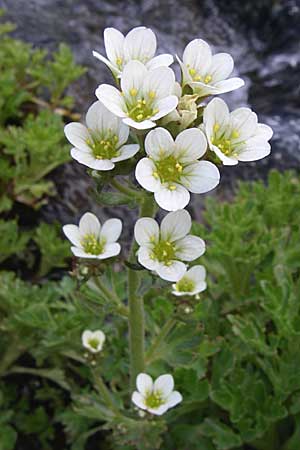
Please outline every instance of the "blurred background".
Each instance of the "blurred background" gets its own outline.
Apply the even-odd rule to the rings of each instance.
[[[235,60],[235,74],[245,80],[245,87],[224,96],[230,107],[249,106],[257,112],[260,121],[269,124],[274,130],[271,156],[256,163],[240,164],[236,167],[222,168],[222,181],[216,193],[231,190],[236,179],[250,179],[265,178],[269,169],[274,167],[282,169],[299,167],[300,155],[300,115],[299,102],[300,48],[299,40],[300,0],[294,0],[167,0],[122,1],[108,0],[0,0],[0,6],[7,11],[6,17],[18,26],[13,35],[42,48],[54,51],[62,41],[67,43],[73,51],[77,62],[87,67],[88,71],[70,90],[76,101],[75,110],[83,114],[95,99],[94,92],[99,83],[111,82],[111,76],[106,66],[92,56],[92,49],[98,50],[104,55],[103,30],[107,27],[115,27],[125,33],[133,27],[143,25],[152,28],[157,35],[158,53],[167,52],[181,55],[186,44],[194,38],[203,38],[217,51],[229,52]],[[57,169],[54,174],[58,182],[59,197],[42,210],[48,220],[54,216],[64,223],[93,205],[85,193],[90,182],[83,167],[74,162]],[[193,204],[197,208],[202,196],[197,196]]]

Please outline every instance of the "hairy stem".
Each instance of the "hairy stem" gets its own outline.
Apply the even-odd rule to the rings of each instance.
[[[134,389],[136,377],[139,373],[143,372],[145,368],[144,341],[144,336],[145,332],[144,327],[144,308],[143,297],[138,294],[140,283],[140,274],[136,271],[129,268],[128,271],[128,291],[129,313],[129,339],[130,361],[131,388]],[[152,216],[155,214],[155,206],[152,196],[150,199],[148,195],[146,195],[141,205],[139,217]],[[130,260],[134,261],[136,249],[135,243],[133,242],[130,256]]]
[[[95,283],[102,292],[107,299],[113,301],[111,302],[115,303],[120,313],[125,316],[128,316],[128,311],[126,307],[122,302],[120,298],[118,297],[114,291],[115,290],[109,290],[109,289],[102,281],[99,277],[94,279]]]

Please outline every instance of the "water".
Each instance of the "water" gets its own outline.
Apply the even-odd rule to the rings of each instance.
[[[168,52],[181,54],[186,44],[195,37],[206,39],[216,50],[230,52],[235,61],[235,74],[245,79],[246,87],[224,96],[230,107],[251,106],[258,114],[260,121],[269,124],[275,130],[272,142],[272,155],[264,160],[249,164],[240,164],[236,167],[222,168],[222,180],[218,192],[222,197],[222,191],[231,188],[237,178],[246,179],[265,178],[269,168],[299,168],[300,156],[300,110],[299,106],[300,52],[299,34],[300,0],[262,0],[258,1],[244,0],[160,0],[125,1],[81,0],[0,0],[0,6],[8,10],[8,17],[18,25],[17,36],[38,46],[54,50],[61,41],[68,43],[74,51],[78,62],[88,67],[88,74],[70,92],[75,95],[78,111],[84,111],[95,100],[94,92],[99,83],[112,81],[106,67],[90,55],[94,48],[103,53],[103,29],[109,25],[126,32],[131,28],[142,24],[150,27],[157,33],[159,53]],[[53,216],[65,222],[93,206],[87,191],[90,183],[83,167],[75,163],[56,171],[55,177],[59,183],[59,197],[42,211],[49,221]],[[202,196],[197,196],[192,204],[196,208],[202,204]],[[106,210],[101,209],[102,216],[106,214]]]

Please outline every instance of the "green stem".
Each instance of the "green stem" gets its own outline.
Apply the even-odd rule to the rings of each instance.
[[[120,412],[113,401],[110,392],[104,382],[101,376],[96,370],[92,370],[93,378],[95,386],[106,404],[117,416],[120,415]]]
[[[117,181],[116,179],[112,179],[110,182],[111,185],[120,192],[132,198],[136,199],[141,198],[139,199],[143,198],[143,194],[138,190],[134,190],[130,188],[125,186]]]
[[[171,330],[174,326],[176,322],[175,318],[170,318],[164,325],[161,329],[159,333],[156,337],[153,343],[150,347],[147,352],[146,359],[146,363],[148,364],[153,361],[157,359],[157,355],[155,355],[156,352],[160,347]]]
[[[103,293],[105,297],[113,302],[117,305],[119,312],[123,315],[127,317],[128,315],[128,311],[126,307],[122,302],[120,299],[113,290],[111,292],[108,288],[102,281],[100,278],[95,278],[95,282],[96,284]]]
[[[145,367],[144,342],[145,338],[144,311],[144,306],[143,297],[138,294],[138,290],[140,285],[140,274],[136,271],[128,268],[128,292],[129,314],[129,339],[130,361],[131,388],[134,389],[136,378],[138,374],[144,371]],[[150,198],[145,196],[141,206],[139,217],[152,216],[155,214],[156,208],[152,197]],[[136,249],[136,245],[133,241],[129,260],[134,261]]]

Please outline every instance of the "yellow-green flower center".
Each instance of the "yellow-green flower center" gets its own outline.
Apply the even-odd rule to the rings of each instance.
[[[153,172],[153,176],[158,179],[163,183],[170,183],[169,187],[172,191],[172,183],[178,183],[180,180],[182,174],[183,166],[174,156],[171,155],[157,161],[155,161],[155,171]],[[173,189],[177,187],[175,187],[175,185]]]
[[[236,141],[234,142],[239,136],[239,132],[236,130],[232,130],[231,134],[227,135],[223,133],[222,134],[218,133],[221,126],[217,123],[215,123],[213,130],[213,135],[211,136],[211,140],[212,144],[219,148],[224,155],[229,156],[236,156],[237,152],[236,151],[236,145],[237,145]]]
[[[91,140],[87,141],[87,143],[90,147],[95,158],[100,160],[105,159],[110,159],[119,155],[119,151],[117,147],[118,141],[118,136],[114,135],[110,135],[107,137],[95,137]]]
[[[146,395],[145,399],[145,403],[147,407],[152,408],[157,408],[165,403],[165,402],[160,392],[158,391],[154,392],[151,392]]]
[[[195,288],[195,282],[191,279],[187,277],[184,277],[176,283],[176,290],[179,292],[192,292]]]
[[[95,255],[99,255],[103,253],[105,244],[105,241],[103,240],[100,241],[95,235],[91,234],[87,234],[82,238],[81,243],[84,250],[87,253]]]
[[[151,254],[152,259],[156,260],[165,264],[166,265],[170,265],[173,260],[175,259],[176,255],[176,249],[175,245],[170,242],[166,240],[159,240],[159,241],[155,243],[152,249],[152,256]]]
[[[99,345],[99,340],[96,338],[90,338],[88,342],[89,346],[96,350],[98,349]]]
[[[128,114],[134,121],[139,122],[149,119],[157,113],[159,110],[153,107],[153,101],[156,95],[154,91],[151,91],[148,93],[146,98],[137,98],[138,93],[136,89],[132,88],[130,91],[130,97],[127,101]]]
[[[208,84],[212,81],[212,77],[209,73],[205,76],[201,76],[197,71],[197,70],[187,65],[187,66],[189,69],[189,73],[192,78],[193,81],[198,82],[202,82],[206,84]]]

